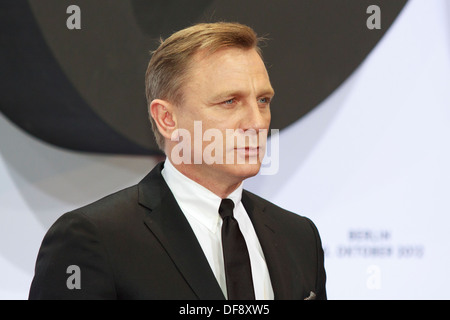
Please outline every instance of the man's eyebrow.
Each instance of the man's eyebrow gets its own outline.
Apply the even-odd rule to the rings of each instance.
[[[263,90],[262,92],[257,95],[259,96],[272,96],[272,98],[275,94],[275,93],[274,89],[270,88],[270,89]]]
[[[232,97],[239,97],[244,95],[246,94],[242,91],[236,90],[229,90],[227,91],[223,91],[212,96],[212,101],[219,101]]]

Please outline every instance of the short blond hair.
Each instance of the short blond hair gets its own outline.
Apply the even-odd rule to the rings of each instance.
[[[150,113],[150,104],[155,99],[161,99],[169,101],[176,105],[182,104],[183,98],[183,94],[182,87],[186,80],[188,72],[193,55],[200,50],[204,50],[210,54],[225,48],[231,48],[254,49],[261,55],[261,50],[258,45],[262,38],[258,38],[254,30],[248,26],[237,23],[221,22],[214,23],[203,23],[197,24],[174,33],[168,38],[160,43],[159,47],[155,50],[149,62],[145,76],[145,85],[146,95],[149,111],[149,116],[155,138],[160,149],[164,151],[164,138],[159,132],[155,122]]]

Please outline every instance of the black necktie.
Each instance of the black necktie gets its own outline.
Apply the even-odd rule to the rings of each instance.
[[[249,254],[244,238],[239,228],[238,221],[233,217],[234,202],[230,199],[223,199],[220,205],[219,213],[223,220],[222,231],[222,241],[225,269],[228,299],[231,300],[253,300],[255,299]]]

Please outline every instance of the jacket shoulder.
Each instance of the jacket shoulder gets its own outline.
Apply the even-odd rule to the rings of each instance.
[[[303,225],[315,225],[309,218],[293,212],[285,209],[257,195],[249,191],[245,190],[245,193],[251,201],[255,203],[259,206],[264,208],[264,212],[270,215],[272,218],[281,223],[288,225],[295,224],[292,226],[296,227],[298,224]]]
[[[116,192],[115,192],[86,205],[71,211],[71,213],[82,213],[90,217],[98,217],[106,214],[109,215],[113,214],[116,212],[120,212],[124,210],[137,205],[138,201],[138,189],[137,185],[134,185]]]

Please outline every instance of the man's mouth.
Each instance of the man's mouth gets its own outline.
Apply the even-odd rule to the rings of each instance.
[[[257,146],[253,147],[251,146],[247,146],[249,147],[244,147],[238,148],[240,147],[235,148],[236,151],[241,154],[247,156],[253,156],[258,155],[259,151],[259,147]]]

